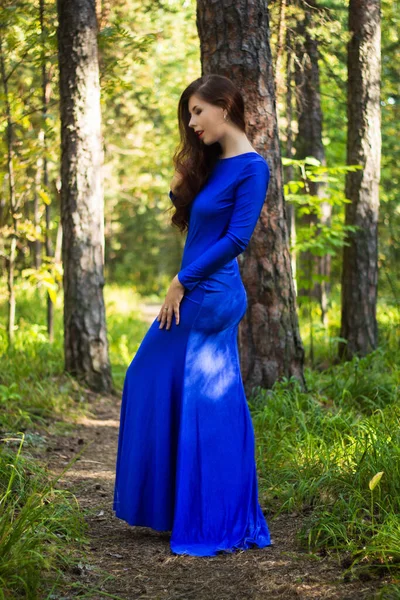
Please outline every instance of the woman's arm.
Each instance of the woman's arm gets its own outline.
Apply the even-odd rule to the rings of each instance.
[[[244,251],[249,242],[261,212],[265,199],[268,187],[270,174],[267,162],[257,160],[246,165],[241,173],[235,195],[235,201],[233,211],[229,225],[225,235],[209,248],[197,259],[180,271],[177,275],[179,280],[184,287],[191,290],[201,281],[219,269]]]

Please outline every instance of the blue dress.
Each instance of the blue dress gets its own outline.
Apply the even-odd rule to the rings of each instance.
[[[177,326],[173,315],[170,329],[159,328],[159,321],[154,320],[126,372],[122,397],[113,508],[117,517],[132,525],[149,527],[161,531],[171,531],[170,546],[172,553],[214,557],[220,551],[229,552],[248,549],[254,545],[260,548],[271,545],[269,530],[258,500],[254,431],[241,377],[237,340],[238,325],[247,310],[247,295],[241,279],[237,257],[247,246],[261,212],[269,182],[269,168],[264,158],[254,151],[232,157],[219,159],[207,181],[190,205],[189,227],[178,278],[186,289],[180,305],[180,322]]]

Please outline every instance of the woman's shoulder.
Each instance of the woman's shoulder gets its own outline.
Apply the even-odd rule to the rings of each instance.
[[[244,178],[250,175],[265,175],[269,176],[269,166],[267,160],[260,154],[256,152],[252,152],[243,157],[240,168],[237,169],[237,178],[240,179]]]

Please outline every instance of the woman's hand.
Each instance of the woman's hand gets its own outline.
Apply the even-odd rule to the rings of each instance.
[[[179,313],[179,305],[184,295],[185,289],[176,275],[173,279],[167,293],[165,300],[157,317],[157,319],[160,323],[159,329],[161,329],[167,321],[166,330],[170,329],[173,312],[175,315],[176,324],[179,325],[180,316]]]
[[[172,179],[170,184],[170,188],[173,194],[176,194],[176,191],[183,178],[179,171],[175,171]]]

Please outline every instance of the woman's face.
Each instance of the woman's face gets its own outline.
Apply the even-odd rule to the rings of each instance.
[[[220,140],[220,138],[224,135],[226,128],[226,122],[224,119],[224,109],[220,107],[210,104],[194,94],[189,98],[188,107],[190,115],[190,120],[188,126],[192,128],[195,132],[203,132],[199,137],[205,144],[210,145]]]

